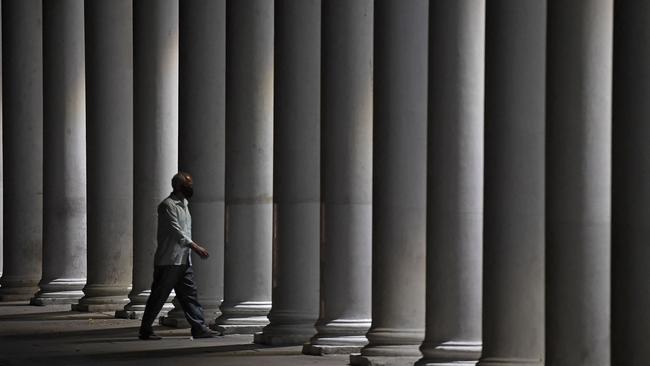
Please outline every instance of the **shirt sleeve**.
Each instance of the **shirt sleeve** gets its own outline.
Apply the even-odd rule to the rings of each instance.
[[[181,246],[190,247],[193,242],[191,238],[184,234],[182,230],[178,219],[178,215],[176,211],[167,205],[163,205],[159,211],[159,214],[163,214],[170,226],[171,230]]]

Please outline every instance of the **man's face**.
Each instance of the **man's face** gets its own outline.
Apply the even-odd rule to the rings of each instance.
[[[193,195],[194,191],[193,190],[193,181],[190,175],[184,175],[184,181],[181,186],[180,189],[184,196],[188,199],[190,199]]]

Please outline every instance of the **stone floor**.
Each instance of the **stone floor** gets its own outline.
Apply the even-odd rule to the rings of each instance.
[[[12,366],[105,365],[154,365],[158,366],[175,365],[201,366],[206,365],[242,366],[307,365],[339,366],[348,364],[348,356],[305,356],[300,353],[301,347],[265,347],[252,344],[252,336],[233,335],[212,339],[190,340],[189,330],[181,330],[165,327],[157,327],[155,332],[165,338],[160,341],[141,341],[136,338],[139,320],[115,319],[110,313],[81,313],[69,311],[69,306],[57,305],[42,307],[31,306],[23,303],[0,303],[0,366]]]

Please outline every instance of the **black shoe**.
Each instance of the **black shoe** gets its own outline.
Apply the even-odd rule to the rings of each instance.
[[[163,338],[153,333],[149,333],[147,334],[139,334],[139,339],[144,340],[160,340]]]

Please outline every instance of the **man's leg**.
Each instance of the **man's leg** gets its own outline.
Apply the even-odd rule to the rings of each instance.
[[[192,334],[194,336],[210,333],[210,331],[205,322],[203,315],[203,310],[197,299],[197,290],[193,280],[193,270],[191,266],[187,266],[182,279],[176,284],[175,288],[176,296],[183,309],[185,317],[190,325]]]
[[[183,273],[181,266],[156,266],[154,270],[154,279],[152,285],[151,292],[147,300],[140,328],[140,335],[145,335],[153,334],[152,326],[156,317],[161,310],[175,285],[176,285]]]

